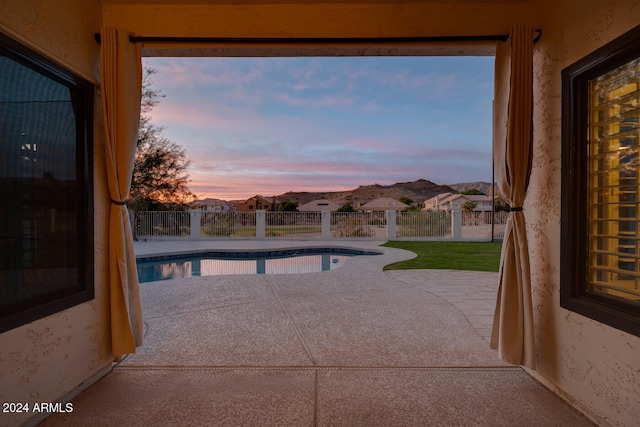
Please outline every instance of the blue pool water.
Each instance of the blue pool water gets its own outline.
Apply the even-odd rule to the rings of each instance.
[[[349,257],[360,255],[378,255],[378,252],[356,250],[341,248],[304,248],[292,250],[282,250],[263,252],[206,252],[184,255],[166,255],[142,258],[138,258],[137,263],[138,276],[141,283],[153,281],[176,279],[195,276],[227,275],[240,274],[287,274],[316,272],[333,270],[342,266]]]

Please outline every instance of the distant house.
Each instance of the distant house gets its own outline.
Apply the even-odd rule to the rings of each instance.
[[[214,212],[227,213],[231,211],[231,207],[226,201],[219,199],[210,198],[206,198],[195,202],[190,206],[194,209],[198,209],[207,212]]]
[[[448,192],[446,193],[441,193],[428,199],[424,202],[424,206],[423,210],[448,210],[449,202],[454,200],[461,195]]]
[[[484,195],[468,195],[448,193],[441,193],[425,201],[423,210],[461,211],[465,203],[470,201],[476,203],[476,208],[473,210],[477,212],[491,211],[492,207],[491,197]]]
[[[276,196],[270,197],[266,197],[257,195],[250,198],[245,201],[237,202],[236,207],[239,212],[254,212],[257,210],[276,211],[278,207],[278,202]]]
[[[471,201],[476,203],[476,207],[474,211],[478,212],[492,211],[492,200],[491,196],[487,195],[465,195],[465,197]]]
[[[313,212],[322,211],[337,211],[341,207],[337,204],[325,199],[317,199],[319,200],[314,200],[299,206],[298,207],[298,211],[304,212],[305,211],[309,212],[309,211]]]
[[[356,208],[357,210],[364,211],[385,211],[389,210],[402,211],[411,206],[391,198],[379,198],[374,200]]]

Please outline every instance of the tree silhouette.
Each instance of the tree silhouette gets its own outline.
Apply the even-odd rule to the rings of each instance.
[[[354,212],[355,210],[351,204],[350,202],[346,202],[336,211],[341,212]]]
[[[464,191],[461,191],[460,194],[467,195],[484,195],[486,194],[476,188],[472,188]]]
[[[189,176],[187,172],[190,162],[184,148],[162,135],[165,128],[152,123],[150,113],[164,95],[161,95],[161,91],[152,87],[153,81],[151,76],[158,71],[152,68],[146,68],[144,72],[142,88],[141,111],[131,188],[127,202],[128,206],[136,213],[145,210],[183,210],[196,198],[188,188]]]
[[[462,210],[465,212],[473,212],[477,206],[477,203],[469,200],[462,204]]]
[[[298,205],[298,203],[294,201],[281,201],[279,205],[278,206],[278,211],[286,211],[288,212],[293,211],[297,211]]]

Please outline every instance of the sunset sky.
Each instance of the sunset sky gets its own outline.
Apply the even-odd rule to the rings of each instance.
[[[192,160],[190,189],[200,198],[245,199],[256,194],[269,196],[291,191],[341,191],[375,183],[385,185],[424,178],[440,184],[491,180],[491,110],[493,95],[493,57],[298,57],[294,58],[144,58],[144,65],[156,68],[153,87],[166,95],[151,113],[153,123],[167,127],[163,135],[184,147]]]

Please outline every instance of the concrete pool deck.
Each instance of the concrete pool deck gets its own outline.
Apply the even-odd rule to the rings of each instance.
[[[585,426],[592,423],[518,367],[502,363],[487,342],[497,290],[497,274],[438,270],[382,271],[384,265],[413,257],[411,252],[377,246],[384,241],[239,241],[160,241],[135,243],[137,256],[209,249],[243,250],[322,246],[383,250],[383,255],[353,257],[337,270],[303,274],[194,277],[169,281],[144,283],[140,286],[145,318],[145,344],[134,354],[128,356],[105,377],[73,399],[74,413],[51,415],[42,425],[253,425],[314,426],[483,425]]]

